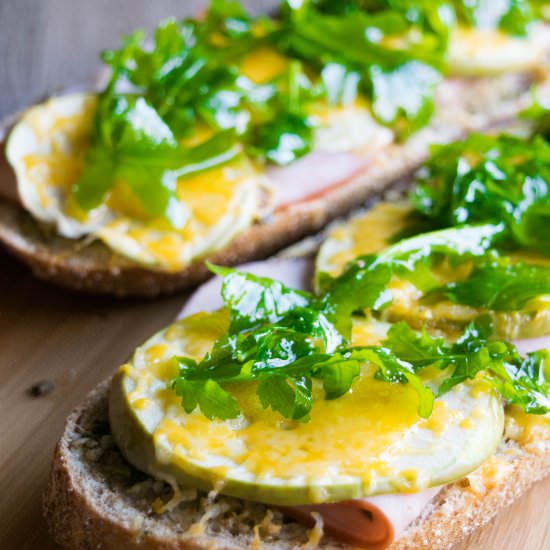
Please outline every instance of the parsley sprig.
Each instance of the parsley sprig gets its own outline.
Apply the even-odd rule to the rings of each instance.
[[[432,157],[418,175],[412,201],[417,211],[435,227],[447,227],[467,223],[503,223],[505,227],[505,236],[500,243],[501,248],[520,248],[550,254],[546,233],[550,218],[550,145],[540,136],[527,140],[505,135],[495,136],[474,134],[465,141],[436,147]]]
[[[499,29],[509,34],[522,35],[526,33],[531,23],[538,18],[540,0],[504,0],[495,7],[494,0],[478,0],[474,1],[454,0],[313,0],[314,4],[321,10],[330,13],[355,13],[360,10],[372,13],[389,9],[403,14],[412,21],[419,22],[441,32],[445,32],[453,24],[457,21],[466,26],[479,27],[485,29]]]
[[[481,323],[470,325],[455,343],[450,344],[423,331],[420,335],[404,323],[393,325],[380,346],[353,346],[351,340],[351,314],[365,307],[379,307],[386,292],[388,265],[383,276],[371,286],[371,275],[381,269],[374,259],[367,265],[359,265],[331,283],[327,291],[319,296],[288,288],[280,282],[229,269],[210,266],[214,272],[223,276],[222,295],[225,306],[231,312],[228,332],[218,340],[201,361],[179,356],[180,372],[171,385],[181,398],[184,409],[190,413],[198,407],[208,418],[233,419],[240,413],[237,401],[228,384],[255,382],[258,397],[264,409],[270,407],[284,417],[305,422],[313,405],[313,385],[317,379],[322,385],[326,399],[335,399],[348,392],[361,373],[361,364],[367,362],[377,366],[375,378],[391,383],[410,384],[418,394],[420,416],[427,417],[431,414],[434,398],[445,393],[457,384],[481,375],[501,393],[505,399],[531,413],[550,412],[550,378],[547,366],[548,352],[540,351],[522,358],[512,344],[490,340],[490,330]],[[393,262],[410,270],[413,264],[408,262],[416,253],[420,257],[419,247],[404,247],[385,258],[387,264]],[[429,383],[422,374],[429,367],[440,369],[444,376],[437,386]],[[476,245],[465,244],[464,255],[481,254]]]

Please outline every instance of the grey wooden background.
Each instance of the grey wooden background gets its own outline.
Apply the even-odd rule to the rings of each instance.
[[[62,87],[88,82],[100,65],[98,54],[101,49],[115,47],[119,44],[119,38],[122,33],[128,33],[138,27],[152,28],[163,18],[171,15],[179,17],[196,13],[207,5],[207,0],[0,0],[0,118]],[[265,10],[277,3],[273,0],[244,0],[244,4],[254,13]]]

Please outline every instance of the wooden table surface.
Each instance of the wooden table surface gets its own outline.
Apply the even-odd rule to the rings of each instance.
[[[0,251],[0,486],[0,550],[50,549],[57,548],[49,538],[41,514],[41,498],[54,445],[68,413],[96,383],[112,372],[136,345],[173,318],[186,296],[179,295],[154,301],[121,301],[78,295],[35,280],[23,266]],[[59,86],[85,81],[97,66],[97,50],[116,45],[118,35],[139,26],[149,27],[167,14],[194,13],[204,2],[128,0],[0,0],[0,117],[22,106]],[[477,533],[457,549],[514,550],[550,550],[550,484],[549,480],[540,484],[483,530]],[[39,398],[27,393],[32,384],[44,380],[52,381],[55,386],[52,392]],[[256,9],[262,9],[274,2],[247,2]]]

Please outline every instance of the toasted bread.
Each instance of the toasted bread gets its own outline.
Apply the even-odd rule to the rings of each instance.
[[[485,130],[510,124],[531,101],[530,88],[533,79],[532,75],[516,74],[447,83],[447,98],[440,98],[437,113],[430,125],[402,144],[388,147],[377,154],[364,172],[347,181],[341,182],[317,195],[279,209],[242,233],[227,246],[208,258],[215,263],[231,265],[263,258],[307,235],[314,233],[333,219],[361,205],[372,196],[413,172],[428,157],[430,144],[460,139],[472,131]],[[88,239],[72,240],[56,235],[54,229],[35,220],[20,206],[13,201],[0,199],[0,241],[10,251],[28,264],[37,276],[78,290],[122,296],[129,295],[155,296],[194,286],[209,276],[201,260],[178,272],[164,272],[143,267],[113,252],[100,242]],[[8,178],[8,172],[4,171],[0,178]]]
[[[318,529],[311,530],[283,516],[280,512],[265,505],[228,497],[209,495],[191,490],[175,494],[170,486],[135,470],[118,451],[110,434],[107,411],[109,384],[108,380],[93,390],[83,404],[70,415],[56,450],[48,487],[44,499],[44,512],[51,531],[57,542],[67,549],[101,548],[106,549],[134,548],[177,549],[217,549],[269,548],[281,550],[300,547],[333,549],[350,547],[322,535]],[[421,514],[389,548],[396,550],[427,548],[436,550],[449,549],[469,533],[490,521],[498,512],[516,499],[535,482],[550,474],[550,441],[540,442],[535,446],[522,446],[509,439],[503,439],[500,449],[490,462],[487,475],[483,467],[472,476],[446,486],[434,497]]]

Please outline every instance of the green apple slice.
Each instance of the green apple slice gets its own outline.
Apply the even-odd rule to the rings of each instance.
[[[514,339],[535,337],[550,333],[550,296],[542,295],[531,301],[520,311],[500,311],[484,310],[443,300],[433,303],[425,303],[422,299],[423,293],[408,281],[394,277],[389,286],[393,295],[393,302],[382,314],[383,319],[392,322],[404,320],[417,329],[428,325],[451,332],[460,330],[467,324],[482,314],[489,314],[493,320],[496,334],[501,337]],[[410,225],[411,206],[405,202],[389,203],[381,202],[366,213],[335,227],[327,237],[320,249],[316,261],[316,279],[322,271],[336,277],[342,272],[346,264],[358,256],[379,252],[391,244],[395,236],[407,229]],[[442,268],[435,269],[434,273],[442,284],[467,276],[469,265],[459,268],[448,269]],[[550,258],[529,252],[521,252],[513,255],[513,259],[539,265],[550,265]]]
[[[314,388],[315,401],[309,422],[300,423],[286,420],[271,410],[262,408],[252,384],[233,385],[231,390],[237,398],[242,413],[238,418],[226,421],[209,420],[198,411],[186,414],[169,383],[177,373],[174,354],[200,358],[227,326],[227,314],[221,311],[210,314],[201,313],[182,320],[156,335],[137,350],[129,363],[123,366],[113,380],[110,402],[110,419],[114,437],[128,460],[140,469],[158,478],[184,485],[275,505],[313,504],[359,498],[375,494],[417,491],[463,477],[485,461],[495,450],[502,436],[504,415],[500,398],[482,380],[460,385],[437,401],[430,419],[421,419],[417,413],[418,399],[414,390],[407,385],[391,384],[373,379],[374,367],[366,363],[351,392],[335,400],[324,400],[321,387]],[[370,344],[380,340],[387,328],[383,325],[359,320],[354,329],[355,344]]]

